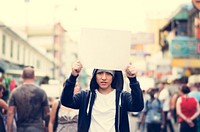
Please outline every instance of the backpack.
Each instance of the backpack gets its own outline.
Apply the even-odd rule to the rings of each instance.
[[[54,123],[53,130],[55,132],[57,128],[58,124],[58,114],[60,107],[61,104],[59,100],[58,105],[56,111],[56,115]]]
[[[148,99],[146,102],[146,109],[147,109],[146,113],[148,113],[149,121],[151,123],[161,123],[162,119],[162,115],[161,110],[162,109],[161,106],[161,101],[159,99],[155,99],[158,103],[159,106],[157,107],[160,108],[155,110],[151,109],[151,111],[149,111],[150,109],[148,105],[150,103]]]

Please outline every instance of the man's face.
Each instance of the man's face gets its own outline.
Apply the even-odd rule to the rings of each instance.
[[[156,92],[156,90],[151,90],[150,93],[149,93],[151,97],[155,97],[154,96]]]
[[[113,77],[110,73],[106,72],[100,72],[96,74],[96,80],[98,84],[101,89],[106,89],[111,88],[111,85]]]
[[[160,88],[158,89],[163,89],[164,88],[164,84],[163,83],[159,83],[158,87]]]

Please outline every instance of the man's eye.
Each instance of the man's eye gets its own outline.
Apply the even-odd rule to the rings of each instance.
[[[106,72],[106,75],[113,75],[110,73]]]

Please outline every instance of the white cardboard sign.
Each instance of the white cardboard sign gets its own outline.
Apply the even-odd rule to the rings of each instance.
[[[131,37],[131,33],[130,31],[116,30],[96,29],[88,28],[83,28],[81,31],[81,36],[79,46],[79,58],[83,65],[83,67],[90,68],[106,69],[115,70],[122,70],[127,66],[129,62],[130,52]]]

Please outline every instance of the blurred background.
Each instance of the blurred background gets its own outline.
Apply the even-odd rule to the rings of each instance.
[[[142,89],[147,89],[150,87],[154,87],[157,82],[162,81],[170,83],[175,80],[185,81],[190,76],[200,74],[200,46],[199,42],[200,34],[200,30],[199,11],[193,6],[192,1],[184,0],[153,0],[149,1],[143,0],[136,1],[136,0],[117,1],[111,0],[83,0],[14,0],[0,0],[0,77],[3,78],[7,77],[15,81],[16,85],[19,85],[21,80],[20,75],[23,67],[29,65],[34,66],[36,73],[36,82],[40,85],[58,85],[60,88],[65,80],[71,72],[71,66],[74,61],[79,58],[77,48],[80,36],[80,28],[85,27],[111,29],[130,30],[132,33],[132,40],[130,48],[130,60],[135,66],[138,71],[138,78],[141,82]],[[82,88],[87,88],[89,79],[92,73],[90,69],[84,68],[78,81]]]

